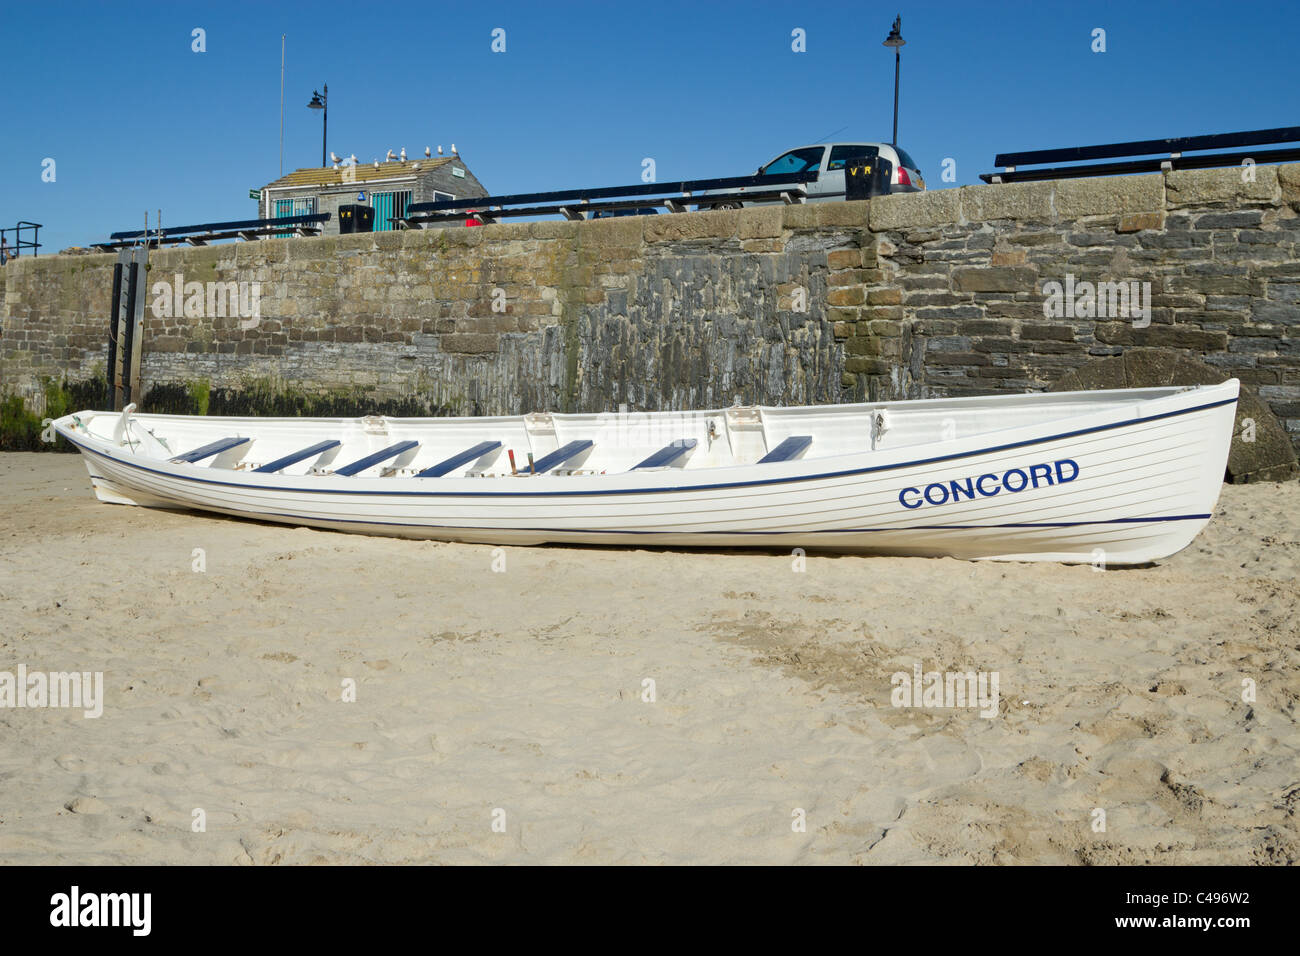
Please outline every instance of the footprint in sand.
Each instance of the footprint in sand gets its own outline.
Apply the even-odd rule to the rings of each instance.
[[[101,815],[110,809],[106,803],[93,796],[81,796],[65,804],[64,808],[74,813],[82,815]]]

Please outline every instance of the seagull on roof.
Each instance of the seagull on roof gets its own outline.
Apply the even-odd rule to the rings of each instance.
[[[401,147],[399,155],[400,161],[406,162],[407,158],[407,154],[405,148]]]
[[[443,155],[443,149],[441,145],[438,145],[437,150],[437,154],[439,155]]]
[[[453,142],[451,145],[451,153],[454,155],[459,155],[455,144]]]
[[[341,158],[335,153],[332,150],[329,155],[332,162],[336,164],[341,163]]]
[[[432,154],[430,147],[426,146],[424,152],[425,158],[430,158]]]
[[[387,152],[385,159],[385,162],[389,162],[394,161],[397,157],[393,150],[390,148]]]

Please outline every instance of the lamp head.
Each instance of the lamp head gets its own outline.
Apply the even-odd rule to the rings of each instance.
[[[901,36],[901,14],[895,18],[890,34],[882,44],[888,47],[899,48],[904,45],[906,41]]]

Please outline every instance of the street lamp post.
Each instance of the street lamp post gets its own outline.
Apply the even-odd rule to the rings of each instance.
[[[898,111],[899,91],[900,55],[900,48],[906,43],[901,36],[901,14],[895,19],[890,33],[882,45],[894,48],[896,57],[893,124],[893,137],[891,141],[891,145],[897,146]]]
[[[323,92],[313,91],[313,98],[307,107],[323,111],[322,154],[322,167],[328,167],[326,150],[328,115],[328,87],[326,83],[323,87]]]

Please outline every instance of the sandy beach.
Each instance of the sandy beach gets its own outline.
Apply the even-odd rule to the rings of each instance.
[[[380,539],[98,503],[78,455],[12,453],[0,457],[0,670],[103,672],[103,716],[56,708],[0,708],[0,862],[27,864],[599,863],[1294,864],[1300,861],[1300,679],[1300,483],[1225,486],[1214,520],[1190,548],[1157,566],[1130,570],[809,554],[804,571],[790,554],[491,547]],[[996,672],[1001,693],[995,717],[969,708],[893,707],[891,674],[921,670]]]

